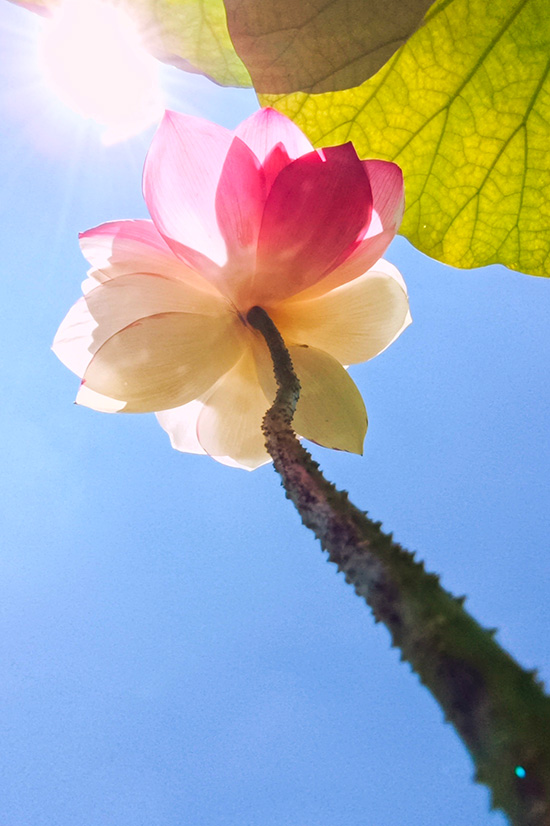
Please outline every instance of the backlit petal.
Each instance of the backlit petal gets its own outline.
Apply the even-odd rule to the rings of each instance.
[[[216,213],[219,226],[226,243],[228,255],[228,263],[225,269],[220,271],[218,288],[228,296],[236,298],[239,290],[249,283],[255,267],[257,242],[266,198],[264,174],[257,158],[242,140],[235,137],[227,154],[216,193]]]
[[[224,318],[187,313],[170,312],[141,319],[115,334],[102,345],[93,357],[84,375],[84,382],[90,389],[107,396],[126,401],[125,412],[152,412],[182,405],[202,395],[232,366],[241,354],[243,345],[239,322],[228,313]]]
[[[343,366],[329,354],[312,347],[289,344],[288,348],[295,371],[300,381],[301,391],[293,422],[294,431],[300,436],[327,447],[361,454],[367,427],[367,417],[363,400],[355,384]],[[273,398],[276,391],[272,362],[266,347],[258,339],[253,346],[260,381],[266,398]]]
[[[122,329],[147,316],[173,312],[194,313],[215,317],[224,317],[228,312],[228,304],[217,294],[211,294],[193,289],[190,285],[160,276],[135,274],[121,276],[105,282],[89,292],[73,306],[60,326],[53,343],[53,349],[58,358],[70,369],[82,378],[91,358],[106,341]]]
[[[154,138],[145,163],[143,183],[144,196],[152,218],[159,231],[179,257],[185,256],[185,246],[196,251],[222,266],[227,258],[225,244],[217,224],[215,209],[215,195],[225,159],[233,138],[232,133],[224,128],[199,118],[167,111]]]
[[[135,273],[147,273],[162,275],[189,283],[197,289],[213,292],[211,285],[175,255],[159,233],[152,221],[146,220],[126,220],[109,222],[79,234],[81,250],[93,268],[89,273],[99,283],[124,275]]]
[[[93,343],[94,332],[97,328],[97,323],[89,311],[85,298],[80,298],[70,309],[61,324],[56,334],[51,348],[55,354],[66,367],[80,377],[83,376],[92,356],[90,349]]]
[[[157,420],[163,429],[168,433],[172,447],[178,451],[199,454],[207,454],[199,442],[197,434],[197,424],[198,418],[203,408],[203,404],[198,400],[193,400],[187,404],[156,413]]]
[[[157,412],[159,423],[169,434],[173,447],[184,452],[207,453],[222,463],[252,469],[270,461],[260,426],[276,391],[273,368],[265,340],[246,325],[246,312],[254,305],[264,306],[282,332],[302,387],[294,421],[297,434],[327,447],[361,453],[367,424],[365,407],[358,390],[342,364],[364,361],[382,351],[411,322],[405,286],[399,272],[380,258],[397,231],[403,212],[403,180],[398,166],[382,161],[360,161],[352,143],[315,150],[296,124],[272,108],[257,112],[233,132],[197,117],[167,112],[154,138],[145,162],[143,190],[152,221],[114,221],[81,234],[81,247],[92,266],[83,287],[84,297],[72,307],[59,329],[52,347],[61,360],[83,380],[76,402],[103,412]]]
[[[373,200],[373,219],[367,233],[367,237],[389,229],[397,232],[402,220],[404,211],[404,193],[403,174],[401,169],[396,163],[379,160],[364,160],[363,165],[370,182]]]
[[[222,169],[215,197],[215,202],[217,221],[229,251],[237,251],[241,248],[245,249],[256,246],[265,200],[265,192],[262,168],[252,152],[240,138],[235,138],[231,144]]]
[[[240,124],[235,131],[235,135],[242,139],[252,150],[262,164],[276,144],[282,143],[289,158],[295,159],[312,151],[313,146],[304,134],[292,120],[271,108],[265,108],[256,112]]]
[[[302,291],[325,276],[351,249],[357,237],[367,226],[371,212],[371,194],[367,177],[352,145],[324,149],[325,160],[316,152],[301,157],[283,169],[276,179],[267,198],[258,244],[257,271],[252,297],[254,303],[265,305]]]
[[[272,309],[270,315],[287,343],[303,343],[327,352],[343,364],[351,364],[365,361],[377,355],[393,341],[410,322],[408,298],[398,272],[396,268],[384,261],[380,261],[375,269],[358,278],[319,297],[308,300],[289,300]]]
[[[169,434],[171,446],[178,451],[199,454],[208,455],[198,441],[197,432],[197,423],[204,406],[202,402],[196,400],[177,408],[157,413],[156,415],[160,425]],[[227,456],[217,456],[212,458],[221,463],[228,466],[250,470],[251,468],[241,464]]]
[[[265,181],[265,186],[266,192],[268,194],[275,180],[279,174],[291,161],[282,142],[275,145],[266,157],[263,164],[263,169]]]
[[[302,388],[293,422],[293,426],[298,434],[324,447],[362,454],[367,427],[367,416],[364,402],[354,382],[341,364],[329,354],[311,347],[289,346],[289,352]]]
[[[83,383],[80,388],[75,401],[78,405],[90,408],[99,412],[110,413],[122,412],[126,406],[126,402],[105,396],[90,389]]]
[[[220,379],[213,391],[204,401],[204,407],[199,417],[197,431],[200,444],[214,458],[228,457],[242,466],[251,470],[270,461],[264,442],[261,426],[263,417],[270,404],[260,387],[254,359],[251,350],[247,350],[237,364]]]
[[[336,268],[321,281],[315,284],[303,294],[302,298],[310,298],[327,292],[362,275],[375,266],[395,236],[402,220],[404,209],[404,192],[402,170],[395,164],[390,162],[375,160],[362,161],[371,186],[373,199],[373,209],[370,223],[363,239],[357,245],[353,252]]]

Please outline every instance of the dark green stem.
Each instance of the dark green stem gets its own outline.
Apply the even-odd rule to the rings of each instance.
[[[525,671],[495,642],[493,630],[484,629],[463,608],[464,599],[455,597],[441,587],[438,576],[426,572],[422,563],[381,530],[381,526],[349,502],[348,495],[327,481],[314,461],[295,436],[291,423],[299,396],[299,384],[282,337],[265,311],[256,306],[248,313],[248,322],[263,335],[271,352],[278,389],[275,401],[262,422],[266,445],[289,497],[299,511],[304,524],[313,531],[330,557],[372,609],[375,619],[387,625],[393,642],[441,706],[448,721],[452,723],[471,754],[476,767],[476,780],[487,785],[492,793],[492,805],[506,812],[513,826],[550,826],[550,700],[532,672]]]

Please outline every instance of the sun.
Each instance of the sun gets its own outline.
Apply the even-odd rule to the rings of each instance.
[[[104,0],[65,0],[44,27],[41,44],[41,64],[48,85],[64,103],[83,117],[91,119],[103,127],[102,139],[104,143],[118,142],[138,133],[160,119],[163,108],[157,61],[144,50],[136,27],[130,17],[119,8]]]

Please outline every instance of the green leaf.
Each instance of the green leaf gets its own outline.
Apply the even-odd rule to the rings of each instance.
[[[237,86],[251,86],[250,77],[246,68],[234,50],[227,28],[226,14],[223,0],[109,0],[115,5],[121,5],[137,23],[144,35],[145,44],[156,58],[185,70],[204,74],[220,85]],[[10,0],[16,4],[42,14],[49,14],[60,4],[60,0]]]
[[[146,36],[146,44],[154,56],[187,71],[202,73],[221,85],[236,86],[251,86],[251,81],[247,70],[235,51],[228,32],[226,14],[223,0],[123,0],[124,7],[139,21]]]
[[[250,72],[256,92],[287,93],[300,90],[315,93],[345,89],[358,85],[377,72],[418,27],[433,0],[385,0],[381,2],[366,0],[311,0],[306,3],[295,0],[270,0],[266,3],[255,0],[225,0],[229,29],[235,47]]]
[[[320,95],[261,96],[262,105],[272,105],[292,117],[318,146],[353,140],[361,157],[377,157],[397,161],[405,172],[407,208],[401,231],[421,251],[457,267],[475,267],[497,262],[532,275],[550,276],[550,17],[547,0],[441,0],[426,17],[426,23],[375,77],[355,89]]]

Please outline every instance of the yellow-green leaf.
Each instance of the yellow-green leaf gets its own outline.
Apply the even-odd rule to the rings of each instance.
[[[420,25],[423,17],[433,0],[385,0],[381,3],[370,0],[310,0],[306,3],[295,0],[270,0],[264,3],[257,0],[225,0],[229,29],[235,47],[250,72],[255,90],[261,93],[286,93],[300,90],[317,93],[349,88],[358,85],[376,73]]]
[[[187,71],[202,73],[221,85],[236,86],[251,86],[250,75],[235,51],[228,32],[226,14],[223,0],[105,0],[122,7],[135,19],[144,35],[145,44],[154,56],[163,61],[177,66]],[[60,0],[10,0],[15,3],[36,12],[46,14],[52,11],[60,4]]]
[[[251,86],[250,75],[235,51],[228,32],[226,14],[223,0],[122,0],[123,5],[138,19],[146,35],[146,43],[151,52],[161,60],[188,71],[201,72],[221,85],[238,86]]]
[[[474,267],[498,262],[533,275],[550,276],[550,11],[547,0],[441,0],[427,16],[425,24],[376,76],[355,89],[320,95],[261,96],[263,105],[273,105],[293,118],[318,146],[352,140],[362,157],[377,157],[397,161],[404,169],[407,205],[402,231],[421,251],[457,267]]]

